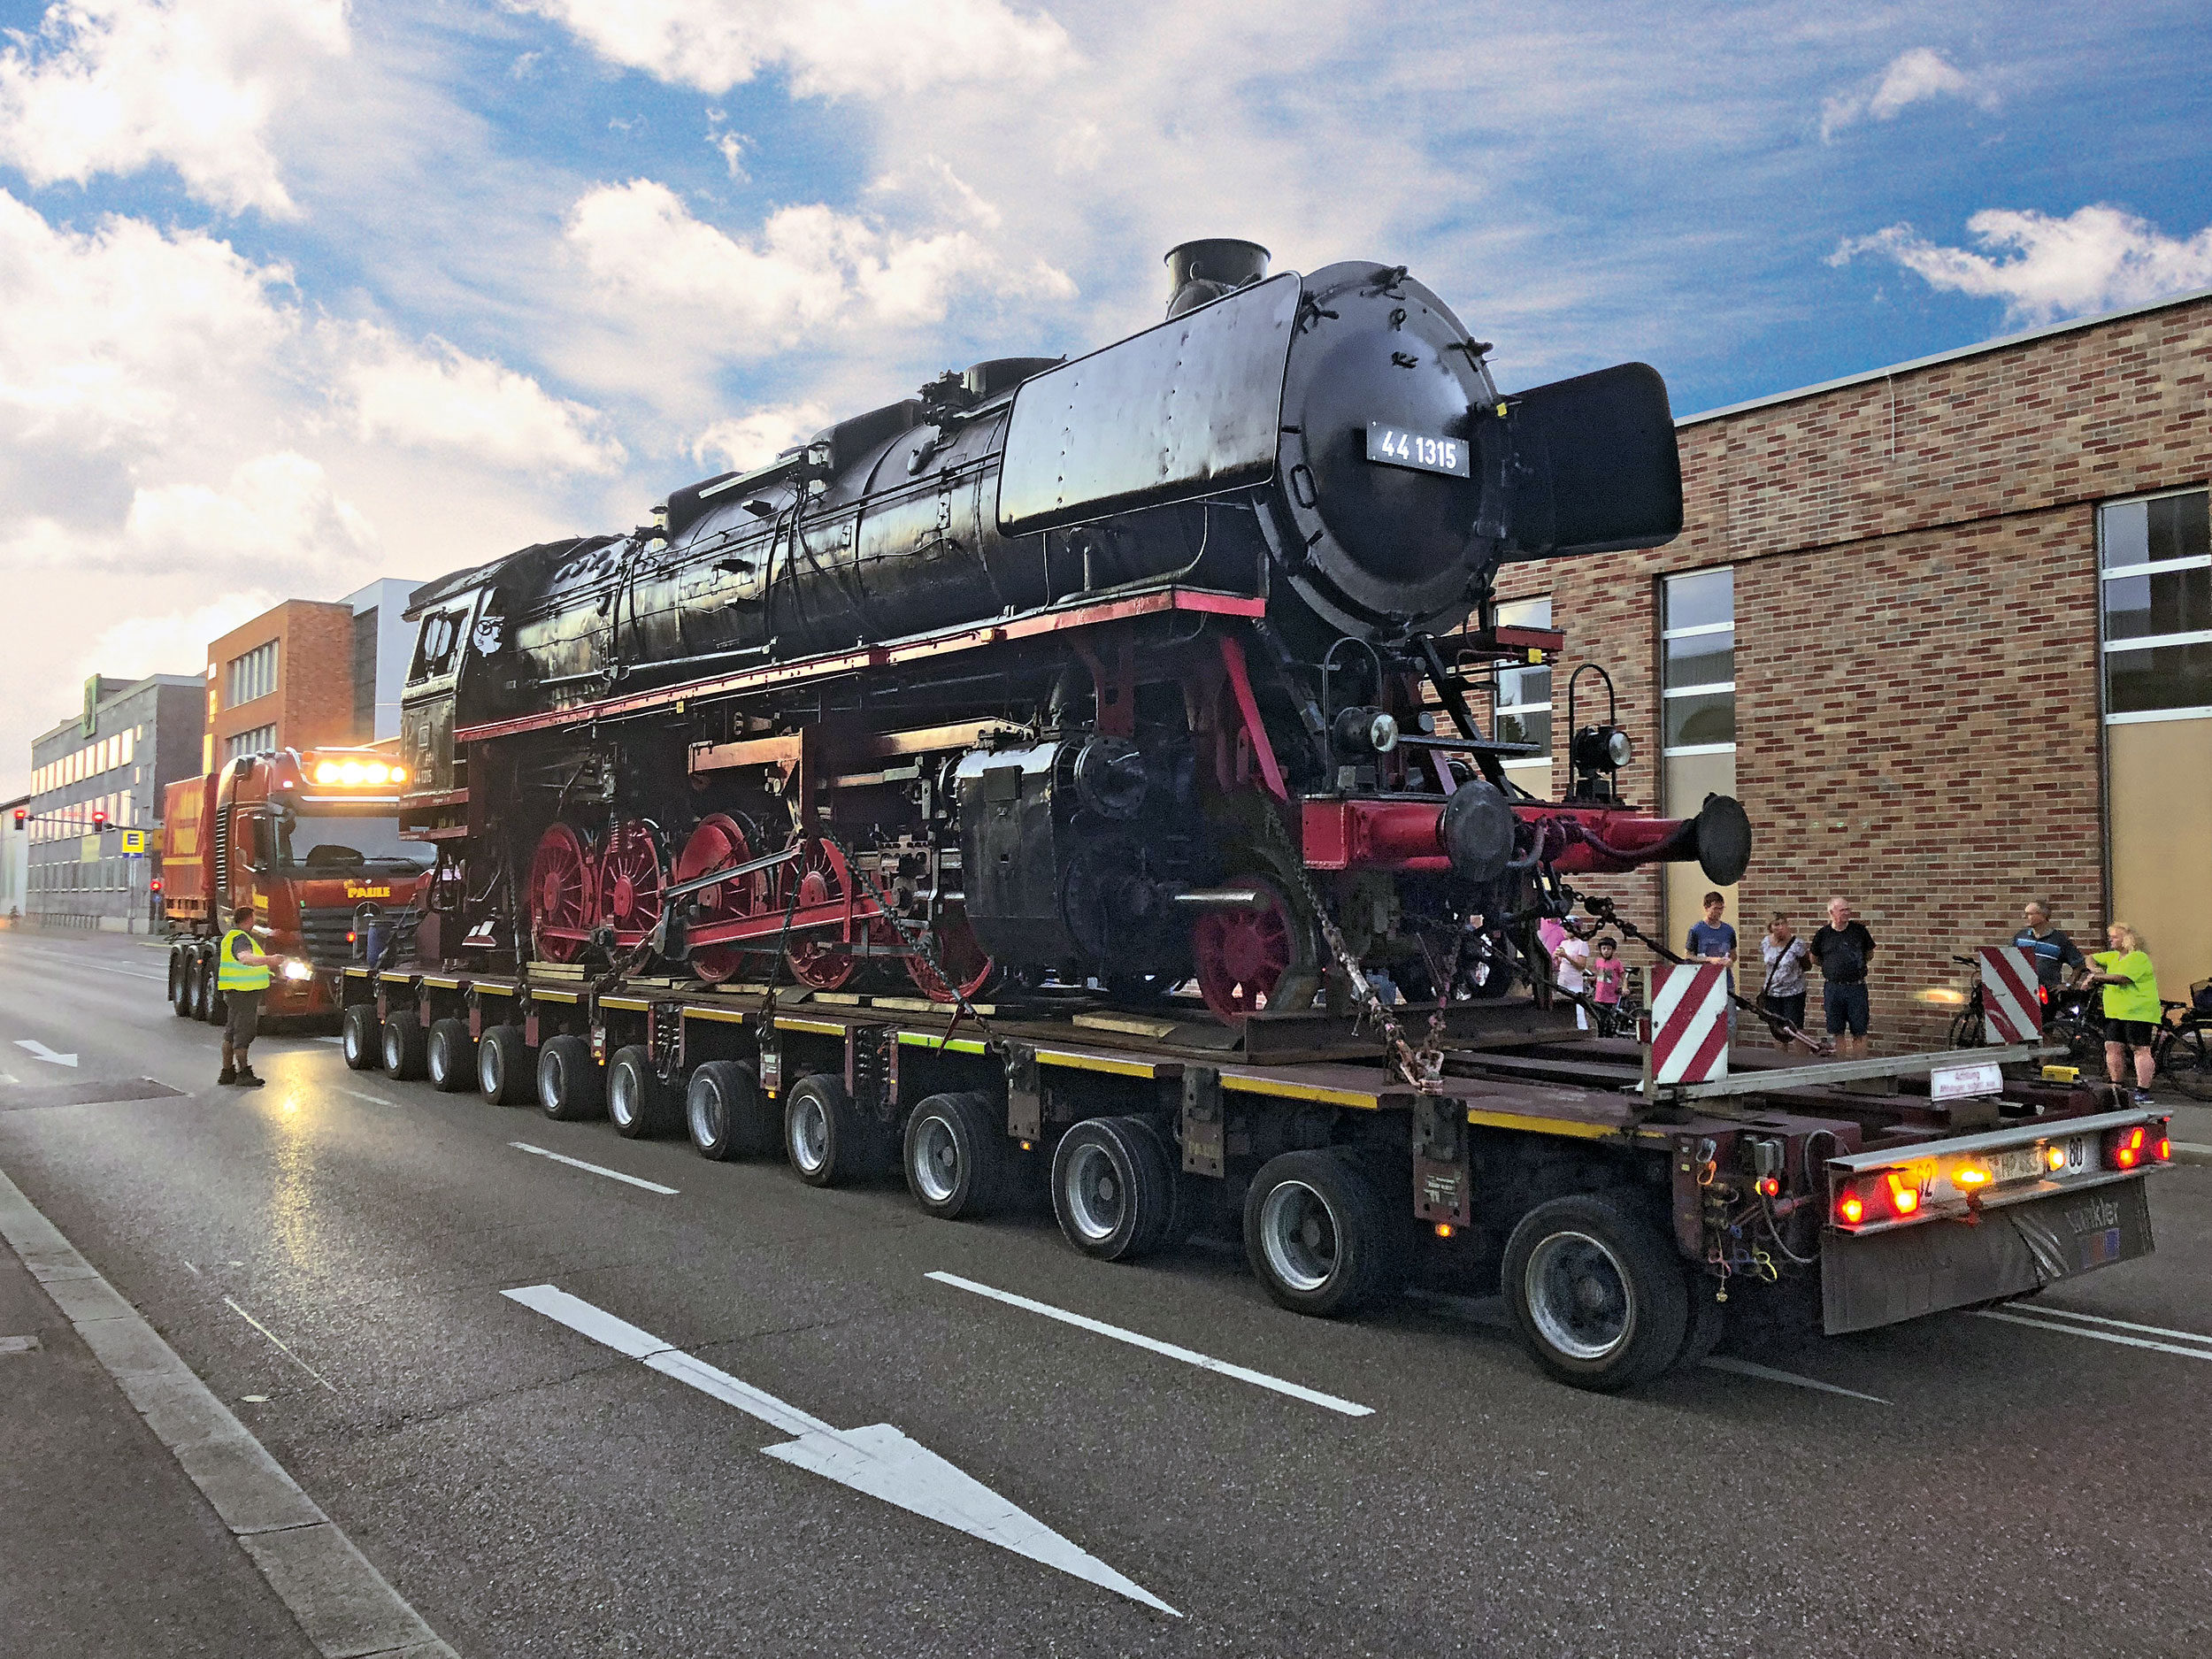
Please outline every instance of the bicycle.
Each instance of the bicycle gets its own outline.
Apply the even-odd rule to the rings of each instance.
[[[2065,1046],[2068,1063],[2093,1070],[2102,1056],[2102,1018],[2092,1011],[2093,994],[2087,987],[2038,988],[2043,1009],[2043,1041]],[[1962,1005],[1949,1025],[1948,1045],[1953,1050],[1978,1048],[1985,1045],[1986,1009],[1979,972],[1979,958],[1954,955],[1952,961],[1976,972]]]

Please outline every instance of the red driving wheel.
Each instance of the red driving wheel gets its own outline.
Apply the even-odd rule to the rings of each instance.
[[[963,911],[949,910],[933,933],[932,940],[938,959],[958,988],[959,997],[923,954],[914,954],[905,958],[907,971],[916,988],[932,1002],[951,1003],[962,997],[972,998],[981,995],[996,977],[996,963],[982,949]]]
[[[784,867],[784,880],[798,883],[795,904],[787,888],[778,895],[779,903],[791,903],[797,911],[820,905],[848,902],[852,890],[849,871],[841,854],[825,841],[810,841],[800,858]],[[841,926],[833,935],[827,927],[817,928],[806,936],[795,935],[787,950],[787,958],[796,979],[811,988],[822,991],[837,991],[855,977],[861,960],[834,948],[833,941],[842,939],[846,931]]]
[[[657,923],[662,913],[665,878],[657,835],[650,825],[642,820],[625,820],[615,826],[600,860],[597,883],[602,918],[615,929],[619,944],[636,944]]]
[[[703,818],[693,830],[673,866],[671,881],[677,886],[718,870],[747,862],[752,856],[741,827],[728,815],[717,813]],[[691,926],[695,930],[754,917],[768,908],[769,880],[767,872],[757,872],[705,888],[691,896],[696,912]],[[693,949],[689,959],[692,971],[702,980],[719,984],[732,978],[742,966],[747,951],[736,945],[713,945]]]
[[[595,906],[595,872],[590,853],[571,826],[556,822],[541,836],[532,862],[528,888],[532,932],[537,952],[546,959],[565,963],[575,959],[587,941]]]
[[[1193,942],[1196,976],[1204,1002],[1217,1018],[1231,1024],[1265,1008],[1298,957],[1289,904],[1274,887],[1264,880],[1240,879],[1237,885],[1256,890],[1260,902],[1252,908],[1208,910],[1194,927]]]

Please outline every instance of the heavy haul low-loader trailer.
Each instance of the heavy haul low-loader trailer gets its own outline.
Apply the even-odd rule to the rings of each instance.
[[[1277,1302],[1304,1314],[1344,1315],[1397,1292],[1425,1248],[1496,1279],[1530,1353],[1555,1379],[1587,1389],[1622,1389],[1704,1358],[1734,1309],[1816,1286],[1831,1333],[2014,1296],[2152,1249],[2144,1174],[2169,1160],[2165,1118],[2094,1087],[1998,1075],[1995,1064],[2032,1060],[2026,1047],[1797,1067],[1740,1055],[1734,1076],[1684,1089],[1650,1087],[1638,1046],[1577,1033],[1569,1012],[1513,1003],[1455,1005],[1445,1016],[1443,1077],[1428,1090],[1404,1084],[1343,1020],[1258,1018],[1238,1028],[1041,1003],[964,1011],[910,1001],[588,979],[577,969],[540,964],[520,977],[351,966],[342,978],[346,1062],[570,1119],[607,1118],[624,1136],[685,1133],[707,1158],[784,1156],[808,1185],[828,1187],[898,1164],[918,1204],[942,1219],[979,1217],[1041,1179],[1070,1245],[1104,1261],[1139,1258],[1212,1223],[1238,1223],[1251,1267]],[[1985,1093],[1946,1100],[1978,1067]]]

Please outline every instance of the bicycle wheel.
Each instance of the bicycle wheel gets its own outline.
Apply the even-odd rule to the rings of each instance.
[[[2191,1025],[2177,1032],[2160,1054],[2160,1064],[2178,1087],[2193,1099],[2212,1102],[2212,1048],[2202,1027]]]
[[[1979,999],[1971,1001],[1954,1017],[1948,1030],[1948,1047],[1954,1050],[1966,1049],[1982,1046],[1985,1035],[1985,1019]]]

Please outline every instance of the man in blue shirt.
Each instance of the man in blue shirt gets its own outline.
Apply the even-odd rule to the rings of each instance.
[[[1732,964],[1738,943],[1734,928],[1723,920],[1725,901],[1719,892],[1709,892],[1703,898],[1703,919],[1688,929],[1686,952],[1694,961],[1728,966],[1726,987],[1731,1001],[1729,1007],[1729,1029],[1732,1040],[1735,1017]]]
[[[2049,906],[2041,900],[2029,900],[2023,908],[2024,926],[2015,936],[2013,944],[2029,954],[2036,971],[2046,1023],[2056,1010],[2056,998],[2067,968],[2086,968],[2085,958],[2064,932],[2052,926]]]

